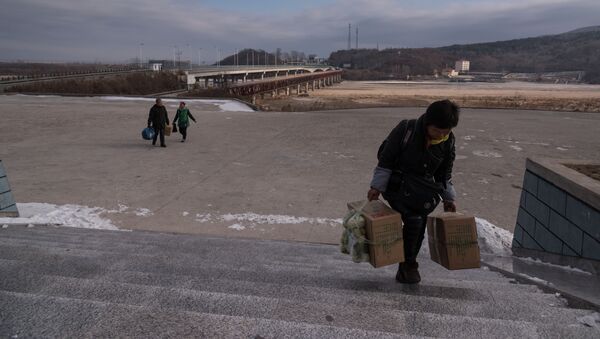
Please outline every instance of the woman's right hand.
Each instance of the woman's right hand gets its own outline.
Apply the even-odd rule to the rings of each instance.
[[[378,200],[380,193],[377,189],[373,188],[371,188],[368,192],[367,197],[369,201]]]

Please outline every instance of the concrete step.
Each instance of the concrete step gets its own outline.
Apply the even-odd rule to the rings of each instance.
[[[498,338],[515,337],[561,337],[585,334],[593,334],[593,330],[584,328],[578,324],[570,324],[566,327],[549,324],[469,317],[389,310],[384,310],[368,306],[359,308],[325,304],[320,302],[302,302],[269,298],[250,297],[226,294],[209,294],[197,291],[172,289],[160,291],[150,289],[145,292],[151,299],[144,299],[144,304],[129,304],[136,296],[128,292],[115,294],[113,289],[104,289],[94,282],[90,282],[90,292],[95,294],[95,298],[104,293],[113,294],[114,299],[127,297],[120,302],[90,299],[88,295],[76,295],[85,287],[70,285],[66,287],[75,288],[75,296],[63,297],[44,294],[45,290],[35,294],[24,294],[31,298],[40,297],[47,303],[60,299],[75,307],[83,301],[87,304],[100,303],[111,306],[111,310],[105,310],[99,314],[93,313],[95,318],[104,317],[106,312],[113,315],[115,305],[152,314],[154,322],[162,322],[161,314],[180,314],[185,313],[208,314],[256,320],[260,319],[281,321],[287,323],[330,326],[347,330],[352,329],[363,331],[393,333],[401,335],[422,335],[434,337]],[[33,319],[42,316],[39,309],[35,309]],[[0,296],[11,292],[0,291]],[[93,329],[88,332],[94,333]]]
[[[383,310],[441,314],[496,319],[519,320],[534,322],[570,322],[575,323],[577,318],[586,315],[586,311],[557,307],[561,303],[557,300],[554,306],[538,302],[524,304],[517,300],[503,300],[499,302],[492,300],[485,302],[463,300],[459,302],[450,299],[422,296],[417,297],[399,291],[395,293],[386,293],[351,291],[329,288],[291,286],[272,283],[258,283],[220,279],[210,279],[191,281],[178,276],[159,277],[170,280],[170,284],[161,285],[138,283],[135,274],[128,274],[124,276],[118,272],[92,279],[85,279],[51,275],[41,275],[27,268],[21,268],[17,271],[0,269],[0,273],[4,278],[0,283],[0,290],[27,293],[42,293],[46,295],[143,305],[161,295],[164,300],[175,299],[182,293],[192,294],[196,293],[211,300],[206,300],[207,306],[225,295],[231,298],[243,297],[239,304],[244,306],[246,298],[280,299],[290,302],[317,302],[349,309],[369,307]],[[145,273],[142,278],[148,280]]]
[[[515,293],[530,298],[529,294],[539,294],[536,299],[550,305],[559,303],[552,295],[539,293],[526,285],[502,284],[506,279],[499,276],[498,283],[490,281],[484,283],[469,281],[466,285],[462,285],[460,280],[452,280],[444,275],[444,271],[436,275],[428,275],[424,272],[424,281],[416,287],[397,284],[394,280],[394,271],[388,275],[378,276],[370,272],[364,273],[350,271],[324,270],[317,273],[313,272],[256,263],[241,265],[231,265],[208,261],[181,262],[172,257],[149,257],[123,256],[94,251],[83,256],[77,255],[77,250],[66,252],[40,252],[24,246],[5,245],[0,247],[0,258],[24,261],[24,265],[46,274],[55,274],[83,278],[91,278],[114,271],[141,272],[147,274],[163,274],[174,276],[223,278],[229,280],[284,284],[295,286],[308,286],[343,289],[353,291],[396,292],[400,290],[409,295],[434,297],[461,300],[485,301],[494,298],[501,300]],[[440,283],[441,278],[455,283]]]
[[[326,256],[312,257],[305,249],[297,248],[294,255],[289,258],[305,257],[303,262],[287,261],[285,257],[264,255],[269,250],[263,250],[263,256],[240,255],[234,249],[221,247],[212,252],[199,251],[195,253],[186,252],[182,253],[174,249],[170,251],[162,250],[162,261],[156,258],[157,249],[147,249],[141,250],[104,247],[88,247],[88,242],[82,242],[72,245],[67,245],[57,241],[38,241],[18,240],[0,237],[0,243],[4,245],[5,250],[0,249],[0,258],[10,259],[15,258],[26,260],[37,261],[39,257],[49,256],[96,258],[100,256],[112,262],[118,262],[124,257],[132,258],[134,262],[147,267],[157,266],[166,261],[168,265],[175,267],[179,262],[189,266],[199,266],[212,265],[215,261],[225,268],[255,266],[260,263],[261,271],[282,271],[299,270],[321,274],[325,271],[339,276],[347,275],[350,269],[355,277],[395,277],[395,265],[384,268],[374,269],[368,263],[356,264],[352,263],[349,257],[338,252],[335,246],[322,245],[330,250]],[[420,270],[424,277],[476,281],[485,281],[510,284],[510,280],[502,279],[499,273],[482,270],[470,270],[450,271],[422,257]]]
[[[156,308],[69,298],[0,291],[0,311],[3,321],[0,331],[0,337],[14,338],[27,337],[59,338],[94,337],[120,338],[125,337],[167,337],[238,338],[366,338],[423,338],[423,336],[398,335],[379,331],[370,331],[331,326],[282,321],[278,320],[181,311],[165,308]]]
[[[93,312],[97,312],[91,305],[111,305],[106,312],[111,312],[113,306],[147,314],[156,314],[157,320],[175,314],[205,318],[219,316],[253,322],[266,321],[270,324],[291,324],[303,328],[357,330],[371,335],[493,337],[584,337],[593,332],[577,323],[577,318],[591,313],[583,310],[567,309],[564,300],[528,285],[519,285],[497,273],[484,270],[449,271],[425,258],[421,259],[422,284],[414,286],[398,284],[394,282],[395,267],[373,269],[367,264],[353,264],[349,257],[339,253],[336,246],[286,242],[215,238],[187,235],[70,229],[48,227],[20,228],[12,227],[0,230],[0,277],[0,290],[18,297],[25,304],[41,296],[55,303],[83,303]],[[79,331],[79,336],[89,336],[95,329]],[[8,304],[5,313],[21,306]],[[39,324],[50,332],[52,326]],[[179,324],[172,323],[173,330],[177,331]]]

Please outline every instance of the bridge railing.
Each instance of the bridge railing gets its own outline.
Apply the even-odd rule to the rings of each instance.
[[[321,72],[282,78],[272,78],[256,82],[252,82],[239,84],[230,85],[226,88],[229,94],[241,96],[249,96],[266,92],[274,91],[278,89],[295,86],[313,81],[340,75],[343,71],[339,70],[327,71]]]

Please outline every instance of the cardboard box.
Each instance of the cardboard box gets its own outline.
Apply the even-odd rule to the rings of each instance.
[[[172,126],[170,125],[166,125],[165,128],[164,135],[166,136],[170,136],[172,131]]]
[[[475,218],[469,215],[464,215],[457,213],[445,212],[438,214],[429,216],[427,222],[428,239],[431,259],[450,270],[476,268],[480,268],[480,253],[477,238],[477,229]]]
[[[371,265],[376,268],[393,264],[404,262],[404,250],[402,232],[402,222],[401,215],[379,200],[367,202],[365,206],[365,201],[360,201],[348,203],[348,208],[352,210],[356,210],[363,206],[361,213],[366,222],[366,237],[369,242],[369,257]]]

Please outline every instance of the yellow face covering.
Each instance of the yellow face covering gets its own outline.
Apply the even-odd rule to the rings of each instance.
[[[449,136],[449,134],[440,139],[432,140],[430,142],[431,145],[435,145],[439,144],[448,140]]]

